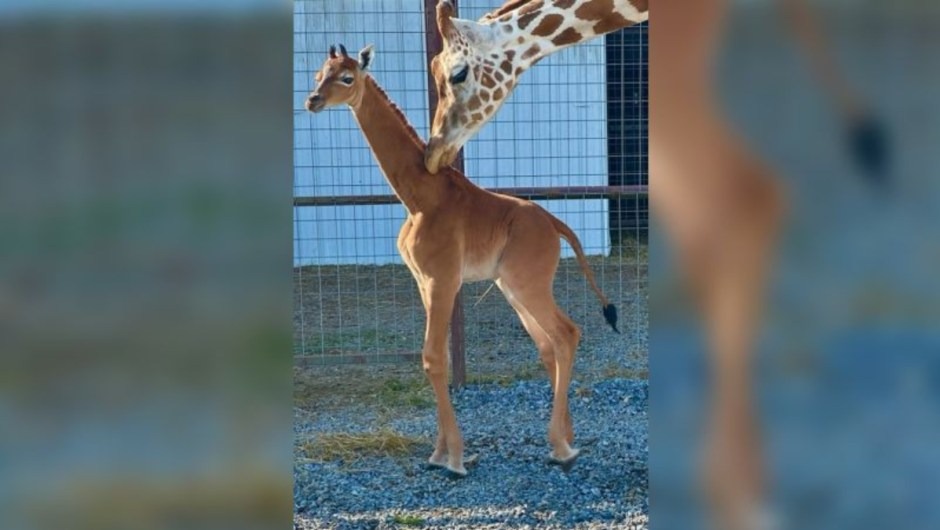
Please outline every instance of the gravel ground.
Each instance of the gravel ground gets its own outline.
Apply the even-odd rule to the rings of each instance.
[[[298,445],[327,432],[370,432],[385,426],[424,441],[411,455],[396,457],[368,457],[349,462],[313,462],[300,455],[295,465],[295,528],[372,529],[418,527],[464,529],[493,528],[647,528],[647,405],[648,393],[646,380],[612,379],[583,384],[576,378],[572,385],[571,409],[577,445],[585,451],[569,473],[545,463],[549,448],[546,438],[551,399],[550,385],[543,379],[515,382],[508,386],[490,384],[469,386],[452,393],[468,454],[479,453],[480,459],[466,479],[452,480],[442,471],[425,468],[436,431],[434,407],[400,407],[391,414],[366,404],[318,407],[310,411],[299,405],[295,410],[295,428]]]

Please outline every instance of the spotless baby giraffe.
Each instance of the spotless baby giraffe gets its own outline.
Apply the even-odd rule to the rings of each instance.
[[[306,109],[315,113],[344,103],[350,107],[386,179],[408,212],[397,241],[401,256],[416,280],[426,313],[426,331],[422,355],[423,367],[436,396],[439,435],[429,463],[459,476],[466,476],[463,442],[447,389],[447,332],[455,298],[463,282],[493,279],[534,341],[552,383],[554,393],[548,438],[552,448],[549,459],[565,467],[572,465],[580,451],[572,447],[573,435],[567,396],[574,357],[581,331],[555,303],[552,286],[560,254],[559,236],[570,244],[609,324],[616,330],[616,310],[598,287],[577,237],[564,223],[531,201],[493,193],[476,186],[455,168],[443,167],[435,176],[424,167],[424,143],[366,69],[373,58],[372,45],[363,49],[355,61],[341,45],[339,54],[332,46],[326,61],[316,75],[317,86],[305,102]]]

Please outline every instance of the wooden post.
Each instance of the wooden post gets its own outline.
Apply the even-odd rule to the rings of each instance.
[[[452,386],[457,389],[465,385],[466,377],[464,320],[461,293],[458,291],[451,319],[450,330],[450,346],[452,377]],[[427,75],[428,79],[429,122],[433,117],[438,99],[434,81],[430,68],[431,60],[443,49],[443,42],[437,26],[436,15],[436,5],[439,0],[424,0]],[[463,172],[463,152],[461,149],[452,166]],[[456,15],[458,8],[458,0],[452,0]]]

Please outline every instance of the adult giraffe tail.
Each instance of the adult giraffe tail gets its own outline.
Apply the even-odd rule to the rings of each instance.
[[[595,279],[593,272],[585,256],[579,240],[574,232],[563,222],[550,214],[548,214],[558,234],[567,241],[574,251],[579,264],[589,284],[601,303],[604,317],[608,324],[612,327],[615,332],[620,333],[617,327],[617,312],[616,308],[606,297],[597,285]]]

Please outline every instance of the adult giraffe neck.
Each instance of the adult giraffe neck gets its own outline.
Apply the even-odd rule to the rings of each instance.
[[[535,62],[564,48],[587,41],[610,32],[644,21],[648,19],[647,0],[533,0],[525,3],[506,3],[511,10],[500,9],[484,22],[497,26],[503,39],[502,49],[517,51],[518,64],[523,70],[531,67]]]

